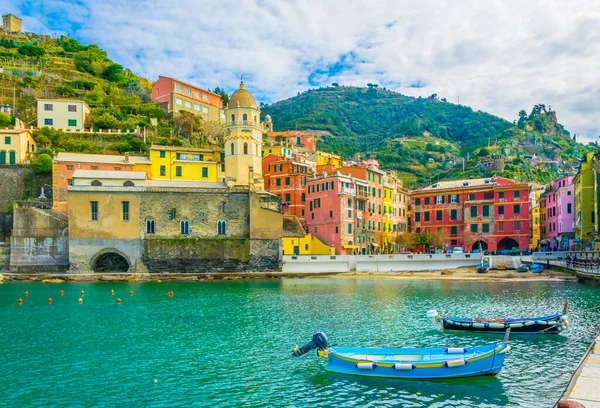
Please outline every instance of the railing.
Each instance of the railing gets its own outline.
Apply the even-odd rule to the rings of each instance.
[[[260,125],[260,123],[255,121],[246,120],[243,120],[239,121],[232,121],[226,122],[226,125],[229,126],[243,125],[248,126],[256,126]]]
[[[600,275],[600,251],[555,251],[551,252],[538,252],[534,253],[533,260],[541,263],[545,262],[554,265],[573,270],[573,271],[588,274]]]

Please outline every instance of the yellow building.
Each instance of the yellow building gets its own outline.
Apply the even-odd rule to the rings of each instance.
[[[162,179],[173,180],[192,180],[218,182],[223,181],[222,170],[221,154],[219,150],[153,145],[149,150],[149,158],[152,163],[151,178],[158,180]]]
[[[541,239],[541,229],[540,208],[540,204],[538,203],[533,206],[531,210],[531,224],[530,245],[530,249],[532,250],[538,247]]]
[[[341,156],[330,153],[328,153],[317,151],[315,155],[316,159],[315,161],[317,166],[321,166],[330,165],[336,168],[342,168],[342,161]]]
[[[4,31],[11,32],[15,32],[17,33],[21,32],[21,19],[11,14],[6,14],[2,16],[2,28]]]
[[[240,82],[240,88],[233,93],[229,101],[226,116],[227,123],[225,129],[225,135],[224,139],[225,153],[224,161],[227,174],[226,182],[229,187],[240,185],[248,186],[259,191],[264,191],[264,183],[262,175],[262,136],[264,128],[260,120],[260,110],[254,98],[244,87],[244,83]]]
[[[282,243],[283,255],[335,255],[335,247],[326,245],[318,238],[313,236],[309,233],[305,232],[299,220],[296,216],[284,216],[283,221],[283,229]]]
[[[262,149],[262,157],[265,157],[270,154],[274,154],[280,157],[287,157],[285,158],[291,159],[293,154],[293,150],[290,148],[285,146],[277,145],[275,146],[263,146]]]
[[[31,129],[0,129],[0,165],[13,164],[23,164],[32,157],[36,150],[36,143],[32,135]]]
[[[86,119],[90,112],[90,109],[86,102],[78,100],[64,99],[37,99],[37,121],[38,127],[48,127],[56,129],[83,129],[85,126]]]
[[[389,253],[394,252],[395,246],[395,231],[394,224],[395,226],[394,205],[394,199],[395,189],[393,180],[388,182],[386,175],[386,180],[384,181],[383,196],[383,212],[382,225],[383,229],[382,234],[382,253]]]
[[[593,232],[597,231],[596,192],[596,173],[593,167],[594,157],[594,152],[588,152],[581,164],[578,172],[574,179],[575,209],[575,227],[574,229],[576,241],[581,248],[591,247],[593,239]]]

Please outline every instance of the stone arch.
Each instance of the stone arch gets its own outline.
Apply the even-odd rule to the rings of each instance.
[[[488,250],[488,245],[485,241],[481,240],[477,240],[479,241],[474,242],[472,246],[472,250],[480,250],[484,251]],[[481,249],[480,247],[481,244]]]
[[[128,180],[123,183],[124,188],[125,187],[132,187],[136,185],[132,182],[133,181]]]
[[[506,237],[504,238],[498,242],[497,249],[500,250],[507,249],[505,250],[510,250],[514,248],[518,248],[518,242],[512,238]]]
[[[102,186],[102,182],[99,181],[99,180],[95,180],[91,182],[91,185],[94,186]]]
[[[131,268],[131,263],[126,255],[122,252],[114,248],[107,248],[100,251],[93,256],[90,261],[90,268],[95,272],[126,272]]]

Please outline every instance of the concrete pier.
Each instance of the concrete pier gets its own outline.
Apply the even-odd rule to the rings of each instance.
[[[568,386],[564,399],[559,402],[558,406],[570,406],[565,404],[565,400],[577,402],[588,408],[600,408],[600,333],[594,340],[594,341],[584,356],[579,367]]]

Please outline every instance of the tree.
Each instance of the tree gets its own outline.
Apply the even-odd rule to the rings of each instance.
[[[490,156],[491,153],[490,152],[486,147],[482,147],[484,148],[481,148],[478,154],[479,157],[483,157]]]
[[[8,126],[12,124],[13,124],[13,117],[3,112],[0,112],[0,126]]]
[[[229,96],[225,91],[225,90],[219,87],[216,87],[212,92],[220,96],[223,103],[223,106],[227,106],[229,102]]]
[[[443,232],[436,232],[428,234],[428,243],[430,247],[430,248],[437,249],[442,249],[446,240],[446,238]]]
[[[113,129],[117,128],[118,124],[118,120],[111,114],[107,112],[105,112],[93,119],[93,126],[102,129]]]
[[[27,56],[36,57],[40,57],[44,55],[45,55],[45,49],[42,47],[30,45],[24,45],[18,48],[18,50],[19,54]]]
[[[415,234],[408,232],[407,232],[400,235],[396,236],[395,241],[401,251],[409,251],[416,246],[416,239]]]
[[[107,66],[102,73],[103,77],[107,79],[112,82],[121,82],[125,80],[125,77],[123,67],[119,64],[114,63]]]
[[[518,114],[519,118],[517,122],[517,127],[521,129],[525,129],[525,127],[527,119],[527,113],[525,110],[521,110]]]
[[[34,174],[43,173],[52,173],[52,161],[53,161],[51,156],[47,154],[41,154],[33,160],[31,164]]]
[[[335,87],[339,87],[339,84],[336,82],[335,82],[331,84],[333,85],[331,86]]]
[[[173,123],[175,130],[176,134],[180,135],[191,140],[194,133],[199,132],[202,126],[202,118],[192,113],[183,110],[173,116]]]

